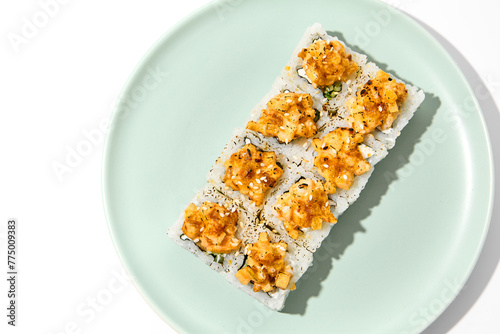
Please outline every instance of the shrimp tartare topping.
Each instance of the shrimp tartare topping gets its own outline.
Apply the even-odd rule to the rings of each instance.
[[[246,144],[223,163],[226,171],[222,181],[234,190],[246,195],[258,206],[262,204],[266,191],[271,188],[276,184],[277,180],[283,173],[283,169],[277,164],[275,152],[265,152],[258,150],[253,144]]]
[[[283,240],[276,243],[270,242],[269,235],[265,232],[260,233],[257,243],[247,245],[247,258],[245,266],[236,273],[235,275],[242,285],[246,285],[252,282],[254,292],[262,291],[269,292],[275,289],[276,287],[284,290],[288,289],[295,290],[295,284],[290,282],[293,275],[293,268],[289,265],[285,259],[286,252],[288,245]]]
[[[246,125],[248,129],[259,132],[266,136],[277,137],[281,143],[287,143],[296,138],[304,137],[307,138],[314,136],[317,132],[317,127],[315,122],[316,114],[315,110],[312,108],[313,104],[312,97],[308,94],[303,94],[290,92],[278,94],[267,102],[267,109],[262,110],[262,115],[257,122],[251,121]]]
[[[336,224],[337,220],[331,212],[327,194],[321,181],[315,181],[311,179],[301,179],[290,188],[288,192],[280,196],[277,200],[274,207],[280,220],[283,221],[284,226],[291,238],[296,239],[301,235],[301,228],[311,228],[315,230],[321,229],[323,221]]]
[[[402,104],[406,99],[408,94],[404,83],[398,83],[390,77],[386,72],[379,70],[376,77],[366,83],[362,89],[357,92],[355,97],[350,98],[346,103],[351,113],[346,119],[352,123],[352,127],[358,132],[364,134],[372,132],[378,127],[382,130],[388,130],[400,113],[400,108]]]
[[[371,166],[363,157],[362,153],[359,148],[359,144],[363,142],[363,135],[355,132],[353,129],[342,128],[338,128],[319,139],[313,139],[312,145],[318,154],[314,160],[314,165],[316,166],[318,173],[326,179],[325,188],[326,192],[330,194],[335,192],[337,187],[346,190],[350,188],[354,180],[354,176],[360,175],[370,170]]]
[[[186,209],[184,214],[185,218],[182,228],[183,233],[197,244],[203,250],[214,253],[229,253],[240,248],[242,242],[234,236],[237,228],[238,216],[238,211],[230,211],[219,204],[206,201],[199,207],[191,203]]]
[[[352,60],[352,56],[346,52],[344,47],[339,41],[333,41],[327,42],[320,39],[312,43],[306,48],[305,48],[297,55],[303,60],[302,67],[314,87],[324,88],[330,86],[339,81],[346,81],[349,76],[358,70],[358,64]]]

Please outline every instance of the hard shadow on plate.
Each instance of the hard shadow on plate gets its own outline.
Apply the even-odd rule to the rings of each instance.
[[[367,233],[368,221],[363,227],[362,222],[370,216],[371,209],[377,206],[393,181],[398,179],[397,170],[409,164],[409,158],[422,135],[431,124],[434,116],[441,104],[437,96],[426,92],[426,98],[408,125],[402,132],[394,148],[390,150],[388,156],[377,165],[365,188],[357,201],[350,206],[344,214],[340,216],[337,224],[333,227],[331,232],[314,255],[313,264],[298,282],[296,290],[292,292],[287,299],[283,313],[297,314],[304,315],[310,298],[320,294],[322,283],[334,269],[335,262],[339,261],[348,248],[354,241],[356,233]],[[387,66],[378,64],[382,69],[386,70]],[[328,32],[341,38],[341,34]],[[367,54],[363,49],[357,52]]]
[[[411,81],[406,78],[399,75],[396,71],[392,69],[386,64],[372,56],[365,50],[355,45],[349,44],[344,36],[341,32],[335,31],[327,31],[328,35],[335,36],[345,43],[349,48],[358,53],[367,55],[368,59],[368,62],[375,62],[378,67],[384,71],[394,75],[398,78],[402,80],[406,83],[412,85],[416,85]],[[428,92],[424,92],[426,93],[426,101],[428,97]]]
[[[453,328],[475,303],[485,289],[493,274],[497,266],[500,259],[500,244],[497,236],[500,235],[500,196],[496,196],[493,205],[493,211],[489,231],[484,244],[483,249],[475,267],[464,287],[457,297],[450,305],[422,334],[445,333]],[[432,35],[447,51],[457,64],[467,79],[477,98],[482,110],[488,129],[494,157],[496,156],[498,162],[500,155],[500,132],[497,130],[500,125],[500,113],[498,108],[495,103],[493,98],[486,85],[479,75],[461,53],[442,36],[430,27],[416,18],[409,15]],[[500,163],[495,164],[495,175],[500,175]],[[494,187],[496,189],[500,189],[498,186],[500,181],[497,176]]]

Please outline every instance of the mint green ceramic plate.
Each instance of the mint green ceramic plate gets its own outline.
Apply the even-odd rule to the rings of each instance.
[[[453,299],[472,271],[488,229],[492,196],[492,162],[488,138],[480,110],[465,79],[449,56],[433,38],[412,20],[376,1],[329,1],[325,0],[235,1],[216,2],[196,12],[165,35],[147,54],[133,73],[123,92],[108,139],[104,161],[104,199],[109,225],[118,253],[137,287],[156,312],[180,333],[418,333],[433,321]],[[203,186],[206,174],[236,127],[243,126],[252,108],[269,89],[307,27],[317,21],[397,76],[424,89],[428,97],[386,159],[378,165],[361,197],[340,219],[296,291],[291,293],[282,312],[270,312],[233,287],[193,256],[167,239],[166,231],[185,207],[197,189]]]

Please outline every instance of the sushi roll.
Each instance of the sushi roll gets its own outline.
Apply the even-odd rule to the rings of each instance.
[[[207,183],[195,196],[168,232],[169,237],[225,277],[227,281],[274,310],[282,310],[287,296],[312,263],[313,256],[344,212],[359,196],[373,172],[375,165],[384,158],[425,97],[422,91],[381,70],[376,64],[368,61],[367,56],[355,52],[336,37],[328,35],[321,25],[315,24],[306,31],[285,67],[263,99],[253,108],[245,127],[235,129],[232,137],[207,175]]]

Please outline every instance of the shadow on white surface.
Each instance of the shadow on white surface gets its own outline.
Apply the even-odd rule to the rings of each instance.
[[[466,314],[476,302],[488,284],[495,270],[500,259],[500,244],[496,238],[500,233],[500,196],[496,195],[494,200],[492,216],[489,231],[482,251],[475,267],[464,287],[456,298],[444,312],[422,333],[424,334],[445,333],[451,330]],[[494,169],[495,176],[500,175],[500,132],[496,130],[500,125],[500,113],[491,93],[482,79],[461,53],[449,42],[442,36],[426,24],[411,15],[407,14],[429,32],[448,52],[462,71],[476,95],[483,113],[488,130],[492,146],[493,158],[496,163]],[[500,180],[495,178],[495,192],[500,189],[499,184]]]

